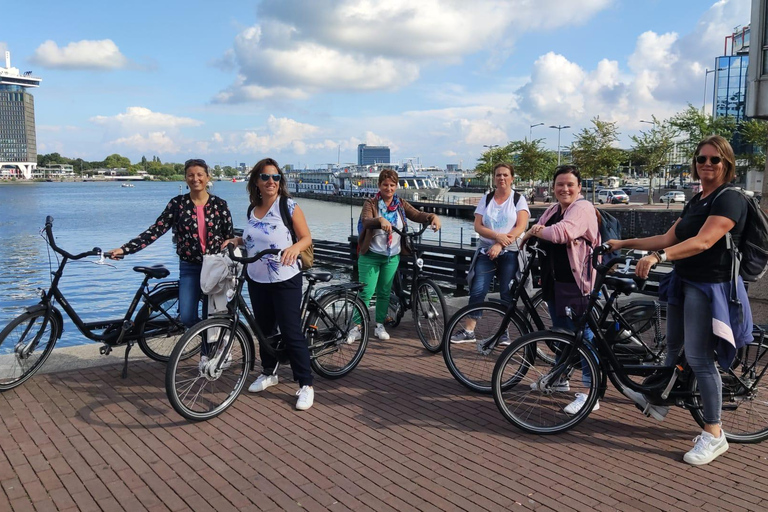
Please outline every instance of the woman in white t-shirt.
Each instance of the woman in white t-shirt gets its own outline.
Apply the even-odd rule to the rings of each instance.
[[[523,195],[515,193],[512,187],[514,176],[513,166],[509,163],[498,163],[493,168],[495,190],[482,197],[475,211],[474,229],[480,236],[477,251],[473,260],[473,277],[470,283],[470,293],[469,304],[476,304],[484,301],[489,290],[492,279],[496,276],[500,286],[500,299],[507,303],[511,300],[510,283],[518,269],[518,245],[517,240],[526,230],[530,214],[527,202]],[[477,319],[470,316],[463,328],[450,338],[452,343],[470,342],[475,341],[474,330]]]

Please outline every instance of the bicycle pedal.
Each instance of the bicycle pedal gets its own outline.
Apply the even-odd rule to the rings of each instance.
[[[108,355],[111,353],[112,349],[112,347],[110,345],[104,344],[99,349],[101,355]]]

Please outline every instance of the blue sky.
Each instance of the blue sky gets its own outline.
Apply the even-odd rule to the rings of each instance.
[[[4,5],[0,49],[12,51],[12,65],[44,79],[35,94],[38,151],[98,161],[115,152],[137,161],[144,155],[178,162],[198,156],[215,165],[252,164],[266,155],[300,168],[355,161],[357,143],[390,145],[394,162],[417,157],[424,166],[457,163],[471,169],[485,146],[528,137],[530,124],[546,123],[532,132],[556,150],[557,132],[547,125],[571,125],[561,133],[563,146],[595,116],[618,123],[622,146],[629,147],[628,136],[648,127],[638,120],[668,117],[691,103],[700,108],[704,93],[704,72],[723,51],[724,39],[735,27],[749,23],[750,0],[418,0],[282,0],[210,2],[137,0],[127,3],[97,1],[8,3]]]

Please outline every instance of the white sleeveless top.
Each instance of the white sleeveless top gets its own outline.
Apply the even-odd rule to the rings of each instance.
[[[259,219],[255,215],[255,208],[251,213],[248,223],[243,232],[243,238],[248,256],[252,256],[267,248],[286,249],[294,244],[289,230],[282,220],[279,208],[279,197],[273,204],[263,218]],[[275,255],[269,255],[248,265],[248,275],[253,281],[261,283],[272,283],[286,281],[292,278],[300,272],[298,262],[285,267]],[[287,204],[290,215],[293,216],[296,204],[292,199],[288,197]]]

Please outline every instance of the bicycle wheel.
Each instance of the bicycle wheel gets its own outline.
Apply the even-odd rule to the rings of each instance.
[[[367,310],[361,300],[355,296],[343,292],[328,294],[322,297],[318,303],[318,310],[312,312],[306,323],[306,333],[309,344],[312,368],[318,374],[326,378],[335,379],[344,376],[355,368],[360,361],[366,349],[369,337],[369,326]],[[360,338],[354,338],[349,334],[357,324],[360,330]]]
[[[419,280],[413,303],[413,316],[420,341],[429,352],[435,353],[441,350],[446,320],[446,306],[444,297],[440,289],[432,280]]]
[[[594,358],[584,346],[565,364],[558,385],[547,386],[545,382],[552,371],[560,369],[557,363],[554,368],[533,355],[539,345],[556,346],[564,349],[568,345],[573,345],[575,339],[571,336],[550,331],[541,331],[525,335],[506,348],[497,361],[493,374],[493,396],[498,409],[506,419],[522,430],[536,434],[552,434],[566,431],[584,420],[592,410],[598,398],[599,368]],[[570,414],[564,410],[574,401],[574,393],[586,395],[584,406]]]
[[[478,304],[468,305],[461,309],[450,318],[444,337],[443,352],[445,362],[450,372],[461,384],[474,391],[491,394],[491,377],[496,360],[505,346],[527,332],[521,321],[515,314],[511,318],[506,333],[500,333],[502,322],[507,310],[502,304],[493,302],[485,302]],[[473,337],[467,339],[465,335],[467,322],[476,321]]]
[[[742,443],[756,443],[768,439],[768,390],[762,383],[763,371],[768,363],[768,345],[753,342],[740,349],[732,366],[733,375],[721,371],[723,386],[723,402],[721,415],[722,427],[729,442]],[[691,373],[690,389],[695,393],[690,411],[697,423],[703,428],[705,424],[703,414],[702,402],[695,376]]]
[[[61,328],[58,315],[52,313],[43,327],[46,316],[45,309],[28,313],[24,313],[12,320],[0,333],[0,391],[9,390],[21,384],[31,377],[43,364],[49,356],[61,332]]]
[[[199,347],[205,339],[209,344],[209,354],[216,354],[220,345],[225,343],[232,330],[231,320],[224,318],[211,318],[198,323],[185,333],[174,348],[167,365],[165,383],[167,396],[174,410],[187,419],[193,421],[208,420],[222,413],[235,401],[245,385],[253,360],[251,341],[242,326],[237,326],[231,350],[220,370],[215,373],[212,362],[206,362],[200,357],[184,357],[195,347]]]
[[[552,321],[547,301],[543,300],[543,293],[540,289],[531,298],[534,309],[543,323],[545,331],[552,328]],[[537,348],[537,356],[541,358],[543,362],[551,364],[555,363],[555,353],[551,346],[542,345]],[[525,312],[527,321],[534,331],[538,330],[537,322],[534,322],[532,313],[526,309]]]
[[[164,363],[168,361],[171,353],[186,329],[179,321],[178,300],[178,288],[167,288],[151,296],[151,304],[145,304],[137,316],[140,322],[138,344],[145,355],[154,360]],[[183,358],[191,357],[200,347],[189,346],[187,353],[183,354]]]
[[[618,310],[629,328],[624,328],[617,332],[616,328],[610,325],[606,332],[606,338],[613,346],[614,353],[623,360],[636,359],[638,363],[660,364],[664,362],[667,350],[666,343],[666,323],[667,311],[666,304],[658,301],[641,300],[643,301],[631,302]]]

